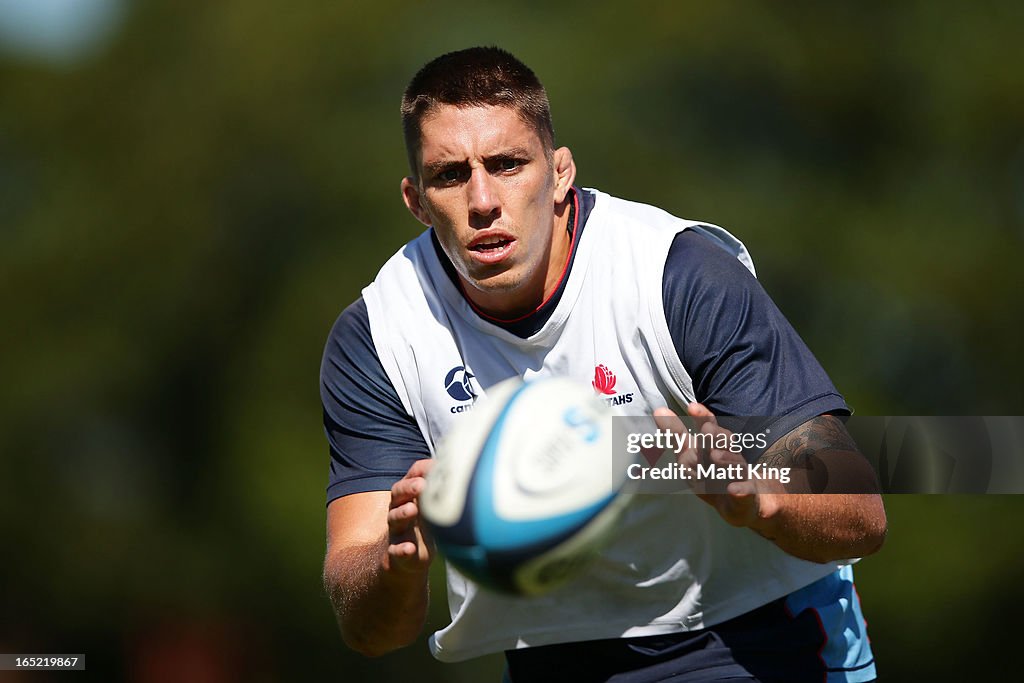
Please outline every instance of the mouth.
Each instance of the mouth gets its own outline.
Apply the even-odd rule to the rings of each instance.
[[[516,244],[516,239],[505,233],[496,232],[488,234],[479,235],[467,246],[474,259],[481,263],[488,264],[499,263],[511,254]]]

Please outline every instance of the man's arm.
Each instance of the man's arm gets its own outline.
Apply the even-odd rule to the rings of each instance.
[[[786,552],[799,558],[821,563],[867,556],[880,550],[886,535],[887,523],[881,497],[877,494],[786,494],[775,496],[769,495],[766,500],[762,497],[755,522],[750,525],[751,529],[772,541]]]
[[[338,619],[344,642],[364,655],[378,655],[411,643],[422,630],[427,608],[427,575],[431,554],[430,545],[419,530],[416,500],[430,465],[429,449],[412,416],[405,410],[380,361],[374,345],[366,305],[360,298],[339,316],[328,338],[321,367],[321,394],[325,430],[331,453],[327,499],[327,548],[324,564],[324,584]]]
[[[748,480],[729,483],[725,494],[698,493],[731,525],[747,527],[765,537],[790,554],[803,559],[821,563],[869,555],[881,548],[887,529],[886,516],[874,473],[841,422],[833,416],[824,415],[808,420],[771,446],[757,461],[772,467],[790,467],[797,475],[788,489],[773,480]],[[680,457],[693,467],[700,458],[721,465],[745,462],[740,455],[728,450],[713,449],[703,454],[687,450]],[[693,402],[688,408],[688,414],[698,420],[702,431],[728,433],[705,406]],[[663,407],[655,413],[659,426],[685,433],[685,429],[673,412]],[[845,493],[794,493],[794,491],[837,490]]]
[[[423,489],[424,476],[432,464],[431,460],[420,460],[413,464],[404,478],[397,482],[390,491],[377,491],[353,494],[333,500],[327,510],[327,548],[324,564],[324,585],[335,611],[343,639],[348,646],[366,656],[378,656],[412,643],[422,631],[428,606],[428,574],[433,552],[432,544],[419,525],[418,496]]]
[[[805,474],[802,483],[805,489],[843,491],[843,493],[793,494],[765,494],[759,502],[758,513],[750,527],[796,557],[821,562],[869,555],[880,549],[887,531],[886,515],[874,473],[840,420],[832,416],[824,415],[805,422],[774,444],[758,461],[770,467],[786,467]]]
[[[885,515],[873,472],[850,438],[841,421],[823,414],[848,412],[848,408],[819,363],[750,272],[734,256],[697,231],[688,230],[676,236],[666,261],[663,285],[663,300],[668,323],[679,358],[693,379],[693,391],[701,403],[691,404],[687,411],[711,429],[721,430],[713,414],[736,416],[775,416],[772,432],[789,434],[771,445],[757,461],[769,466],[789,466],[803,488],[786,487],[790,493],[780,493],[772,482],[735,482],[729,485],[729,495],[701,494],[731,524],[750,527],[795,556],[820,562],[866,555],[878,549],[886,533]],[[746,465],[746,461],[734,454],[713,452],[724,463]],[[661,408],[661,418],[672,422],[673,412]],[[792,490],[815,491],[813,495],[794,494]]]

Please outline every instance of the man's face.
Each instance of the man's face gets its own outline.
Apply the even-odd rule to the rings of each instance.
[[[558,161],[569,154],[564,149],[547,156],[539,134],[511,108],[488,106],[462,108],[443,104],[421,120],[421,140],[418,183],[409,178],[402,182],[406,204],[419,220],[433,227],[442,247],[460,275],[468,296],[483,310],[500,316],[532,309],[556,286],[568,253],[569,239],[557,230],[556,205],[563,202],[572,180],[571,174],[557,173]]]

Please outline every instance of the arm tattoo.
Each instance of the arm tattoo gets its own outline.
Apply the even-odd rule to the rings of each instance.
[[[809,420],[789,433],[774,444],[757,461],[771,467],[775,466],[805,468],[810,467],[812,459],[817,452],[825,450],[859,453],[859,449],[841,421],[834,416],[824,415]]]

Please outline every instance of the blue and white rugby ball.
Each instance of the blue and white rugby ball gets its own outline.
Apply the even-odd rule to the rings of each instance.
[[[435,462],[420,498],[420,509],[442,554],[462,573],[483,586],[506,592],[526,595],[543,593],[571,578],[599,550],[629,497],[624,490],[625,472],[615,472],[612,455],[612,409],[596,398],[591,388],[560,377],[524,382],[516,378],[494,385],[465,418],[438,446]]]

